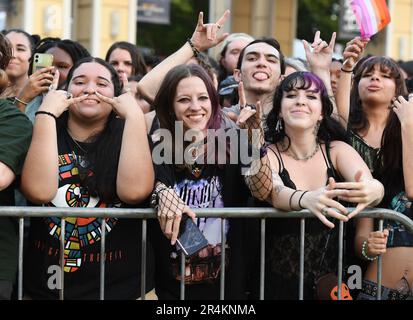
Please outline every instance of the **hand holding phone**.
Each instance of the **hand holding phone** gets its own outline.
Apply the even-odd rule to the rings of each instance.
[[[178,253],[181,249],[186,256],[190,256],[196,253],[207,246],[208,246],[208,241],[198,227],[191,218],[190,219],[185,213],[182,217],[180,228],[180,234],[177,240],[177,247]]]
[[[33,62],[32,73],[34,73],[38,70],[47,67],[51,67],[53,64],[53,56],[52,54],[40,53],[36,53],[34,56]]]

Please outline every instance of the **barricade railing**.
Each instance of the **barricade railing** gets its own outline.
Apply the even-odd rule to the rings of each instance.
[[[117,208],[70,208],[42,207],[0,207],[0,217],[8,216],[19,219],[18,292],[18,300],[23,299],[23,253],[24,231],[24,218],[61,217],[60,258],[61,273],[60,300],[64,300],[64,270],[65,222],[64,218],[70,217],[93,218],[131,218],[142,219],[142,248],[141,271],[141,297],[145,300],[146,284],[146,262],[147,230],[147,219],[157,218],[154,209]],[[243,208],[229,208],[193,209],[198,217],[222,218],[221,223],[221,235],[222,243],[225,243],[225,218],[261,218],[260,261],[260,287],[259,292],[260,300],[264,300],[265,264],[265,239],[266,235],[265,224],[265,218],[295,218],[300,219],[299,300],[303,300],[304,284],[304,257],[305,235],[305,219],[316,217],[307,210],[291,212],[282,211],[272,208]],[[380,208],[362,210],[355,218],[370,218],[379,219],[379,230],[383,232],[383,220],[387,219],[397,221],[405,226],[409,232],[413,233],[413,221],[404,215],[392,210]],[[338,287],[337,298],[341,299],[343,261],[344,221],[339,221],[338,250]],[[221,253],[220,294],[220,299],[224,300],[225,284],[225,247],[223,244]],[[105,273],[105,258],[100,258],[100,299],[104,301]],[[185,256],[181,251],[181,272],[180,297],[183,301],[185,297]],[[380,255],[377,260],[378,265],[377,272],[377,299],[381,301],[382,264]],[[101,257],[105,257],[105,232],[106,228],[105,219],[102,219],[101,232]]]

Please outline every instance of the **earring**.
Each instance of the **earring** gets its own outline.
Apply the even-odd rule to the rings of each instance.
[[[276,124],[275,132],[276,131],[278,133],[283,129],[282,120],[282,118],[279,118]]]

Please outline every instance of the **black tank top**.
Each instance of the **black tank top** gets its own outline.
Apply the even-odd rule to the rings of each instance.
[[[293,189],[297,189],[295,183],[291,179],[289,173],[285,167],[281,154],[276,145],[276,150],[270,147],[269,148],[275,155],[278,161],[279,165],[279,171],[278,173],[285,186]],[[324,152],[322,147],[320,146],[321,151],[326,164],[327,174],[327,180],[326,185],[328,182],[328,178],[332,177],[338,182],[344,181],[343,179],[334,168],[331,161],[330,154],[330,147],[329,143],[325,144],[326,152]]]
[[[267,243],[266,241],[268,255],[266,269],[266,280],[267,282],[265,295],[267,299],[298,299],[299,259],[300,237],[300,219],[281,218],[283,219],[268,219],[267,224]],[[306,219],[305,231],[304,299],[313,299],[313,286],[315,277],[331,272],[335,272],[337,265],[337,245],[338,241],[337,232],[337,225],[332,231],[323,264],[320,269],[320,253],[323,251],[330,229],[323,224],[316,218]],[[286,187],[296,189],[296,185],[291,179],[288,171],[285,167],[281,154],[278,149],[269,148],[277,157],[279,164],[279,175]],[[326,152],[320,147],[322,153],[326,164],[327,176],[335,178],[336,181],[344,181],[334,168],[331,161],[329,149],[330,145],[326,143]]]

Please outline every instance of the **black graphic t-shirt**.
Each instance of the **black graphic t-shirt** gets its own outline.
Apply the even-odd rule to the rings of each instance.
[[[186,169],[180,169],[172,165],[157,165],[156,170],[156,179],[174,188],[177,193],[190,208],[209,208],[240,207],[245,206],[248,198],[249,192],[245,185],[238,165],[207,165],[202,169],[202,173],[199,177],[195,177]],[[185,299],[219,299],[220,270],[222,242],[221,237],[221,218],[197,218],[196,223],[208,241],[209,245],[186,261],[185,276]],[[226,298],[240,299],[245,298],[248,249],[248,228],[250,227],[248,219],[226,219],[225,224],[225,231],[227,236],[226,247]],[[154,220],[151,226],[150,233],[152,237],[156,261],[156,292],[160,299],[179,299],[180,287],[180,255],[178,255],[176,246],[172,246],[160,229],[158,221]]]
[[[100,252],[101,226],[102,218],[65,218],[64,280],[64,293],[65,299],[98,299],[100,284],[99,280],[101,256]],[[105,299],[137,299],[140,295],[141,243],[141,224],[139,219],[128,219],[106,218],[105,264]],[[60,251],[59,239],[61,232],[61,221],[59,217],[31,219],[27,255],[25,262],[25,293],[34,299],[54,299],[59,297],[59,276],[58,271]],[[56,207],[121,207],[121,203],[105,203],[98,198],[91,196],[86,186],[81,183],[86,175],[93,175],[84,152],[88,149],[88,144],[74,142],[64,129],[58,136],[59,187],[55,198],[46,205]],[[152,277],[153,268],[152,251],[150,245],[147,250],[147,274],[146,287],[148,292],[153,288]]]

